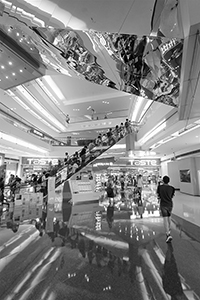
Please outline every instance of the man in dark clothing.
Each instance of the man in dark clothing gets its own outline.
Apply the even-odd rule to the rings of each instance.
[[[0,202],[3,203],[4,197],[4,180],[1,176],[0,181]]]
[[[112,204],[110,202],[109,205],[107,208],[107,221],[110,229],[111,227],[112,229],[112,225],[114,216],[114,205],[110,205]]]
[[[175,193],[175,189],[173,186],[169,185],[170,178],[168,176],[164,176],[163,179],[163,184],[159,185],[157,189],[158,200],[160,201],[160,210],[163,217],[164,226],[166,233],[166,242],[170,242],[172,239],[172,237],[170,233],[171,219],[171,214],[173,206],[172,198],[173,198]]]
[[[85,145],[82,149],[80,153],[80,155],[82,162],[82,166],[85,162],[86,156],[87,146]]]

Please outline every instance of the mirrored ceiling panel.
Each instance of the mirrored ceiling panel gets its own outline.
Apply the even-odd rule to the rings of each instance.
[[[177,106],[179,93],[181,64],[183,47],[183,40],[176,38],[168,38],[161,36],[154,37],[148,36],[139,37],[135,35],[102,32],[98,32],[93,30],[87,31],[76,31],[69,28],[64,29],[50,28],[34,28],[35,32],[40,35],[43,44],[54,46],[53,53],[57,51],[56,55],[57,61],[65,59],[65,67],[72,75],[72,71],[78,77],[98,84],[139,96],[161,102],[168,105]]]
[[[169,0],[166,7],[162,2],[158,9],[156,0],[152,16],[152,24],[149,19],[149,35],[141,35],[120,33],[119,31],[113,32],[98,31],[94,29],[78,30],[68,27],[64,28],[47,26],[45,22],[42,24],[32,22],[32,27],[29,23],[30,13],[26,13],[27,22],[21,20],[16,6],[11,2],[9,7],[4,0],[5,6],[2,10],[1,26],[2,30],[10,39],[24,50],[34,60],[39,62],[39,66],[45,65],[46,69],[43,69],[41,73],[54,72],[77,78],[82,79],[101,85],[173,106],[178,106],[178,102],[180,82],[181,63],[182,59],[183,43],[181,31],[181,23],[178,12],[179,2],[176,0]],[[157,13],[159,13],[158,21],[155,21]]]

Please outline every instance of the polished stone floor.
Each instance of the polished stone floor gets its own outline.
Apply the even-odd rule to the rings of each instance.
[[[124,216],[123,212],[118,212],[116,216],[112,229],[108,228],[107,222],[103,218],[101,229],[97,231],[86,226],[83,228],[77,227],[66,245],[61,247],[61,240],[57,237],[53,244],[47,235],[40,238],[32,225],[21,225],[18,233],[14,235],[6,228],[0,228],[0,300],[60,300],[114,299],[137,299],[154,300],[170,299],[174,300],[191,299],[200,299],[200,243],[183,232],[177,224],[173,223],[172,230],[173,242],[167,245],[165,241],[165,234],[163,229],[162,218],[155,214],[145,215],[143,219],[137,218],[131,220],[119,217],[120,215]]]

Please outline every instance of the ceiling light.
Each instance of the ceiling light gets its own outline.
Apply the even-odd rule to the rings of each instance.
[[[141,113],[139,119],[138,117],[138,122],[142,122],[143,119],[147,111],[151,105],[153,101],[152,100],[148,100],[144,108]]]
[[[17,74],[13,73],[11,74],[14,76]]]
[[[0,138],[7,141],[12,143],[17,144],[20,146],[26,147],[41,153],[47,153],[48,151],[41,148],[39,148],[39,147],[27,142],[20,139],[14,137],[10,135],[0,132]]]
[[[10,61],[7,63],[10,65],[14,64]]]
[[[50,87],[55,93],[58,97],[60,100],[65,100],[65,98],[61,91],[49,75],[47,75],[43,77]]]
[[[2,64],[1,69],[5,69],[5,65],[4,67]]]
[[[38,119],[50,128],[56,132],[60,133],[58,132],[61,132],[56,128],[50,124],[40,116],[36,113],[28,106],[18,97],[10,90],[7,90],[6,93],[14,99],[19,104],[26,110],[30,113],[35,117]]]
[[[6,79],[8,79],[8,76],[6,76]]]
[[[182,137],[181,136],[190,132],[195,129],[199,128],[200,126],[200,125],[190,124],[190,126],[193,125],[193,127],[188,129],[187,128],[181,131],[178,131],[172,134],[168,137],[162,140],[161,140],[150,147],[150,149],[154,149],[178,137]],[[197,135],[196,137],[198,137]]]
[[[131,121],[135,122],[137,118],[138,114],[139,111],[144,101],[144,99],[140,97],[137,97],[135,105],[133,111],[131,119]]]
[[[44,92],[48,95],[48,96],[56,105],[60,105],[60,104],[55,97],[54,97],[43,83],[41,79],[36,79],[36,81]]]
[[[126,145],[124,144],[115,144],[114,147],[113,145],[111,149],[125,149],[126,147]]]
[[[42,119],[41,121],[45,124],[50,128],[55,131],[59,133],[60,131],[46,121],[47,120]]]
[[[172,135],[172,136],[177,137],[179,137],[192,131],[195,129],[199,128],[200,126],[200,125],[196,124],[193,124],[194,126],[188,129],[186,128],[185,130],[181,131],[179,131],[178,135],[177,132],[173,134]]]
[[[16,35],[19,36],[20,35],[17,31]]]
[[[24,71],[21,69],[18,71],[22,73]]]
[[[140,146],[144,144],[149,140],[155,136],[161,131],[166,128],[166,121],[163,120],[151,130],[144,135],[140,140],[139,142]]]
[[[54,117],[45,110],[36,100],[27,89],[22,86],[18,86],[17,89],[22,93],[26,100],[27,100],[41,113],[52,122],[62,131],[66,131],[66,127],[61,123]]]

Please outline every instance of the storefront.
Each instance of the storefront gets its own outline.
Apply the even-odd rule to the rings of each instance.
[[[20,160],[16,158],[13,158],[5,157],[4,160],[5,177],[5,183],[7,184],[9,180],[11,174],[15,176],[18,175],[19,175],[19,170]]]
[[[141,174],[143,178],[144,183],[148,183],[150,182],[156,184],[160,173],[160,159],[151,159],[153,158],[147,159],[142,158],[130,159],[120,159],[116,161],[114,157],[110,158],[100,159],[95,161],[95,162],[92,166],[92,170],[95,176],[97,189],[101,189],[101,188],[107,181],[110,175],[116,178],[126,177],[129,178],[137,177],[137,175]]]
[[[48,170],[51,166],[54,166],[58,164],[59,158],[50,158],[52,157],[42,158],[24,157],[22,157],[22,178],[27,178],[33,174],[38,174],[44,171],[44,170]]]

